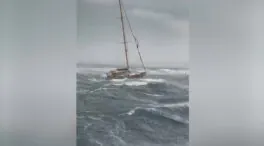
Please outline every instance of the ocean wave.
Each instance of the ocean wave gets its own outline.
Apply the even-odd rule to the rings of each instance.
[[[119,136],[116,135],[116,133],[115,135],[113,131],[110,131],[109,133],[111,137],[118,141],[119,143],[119,144],[123,145],[127,145],[127,143]]]
[[[142,81],[149,83],[164,83],[167,81],[163,79],[146,78],[143,79],[139,79]]]
[[[161,105],[163,106],[149,107],[137,107],[132,109],[128,112],[126,114],[130,116],[134,115],[135,114],[137,113],[135,112],[147,112],[153,114],[157,116],[160,116],[167,119],[173,120],[173,121],[185,124],[189,124],[189,121],[176,114],[170,114],[163,111],[159,109],[156,108],[159,107],[164,107],[169,106],[167,105]],[[173,104],[175,105],[168,105],[170,106],[169,107],[171,106],[176,107],[176,106],[180,107],[182,105],[178,104],[179,105]]]
[[[129,146],[140,145],[151,145],[162,146],[160,144],[168,146],[183,143],[188,140],[189,120],[189,105],[188,90],[183,90],[188,88],[188,84],[189,78],[184,76],[185,69],[170,69],[166,68],[160,69],[150,68],[146,71],[150,73],[146,77],[138,79],[119,79],[107,80],[99,75],[106,73],[112,68],[101,68],[103,67],[93,68],[89,67],[81,71],[85,73],[77,73],[77,125],[80,130],[78,134],[78,142],[88,145],[125,145]],[[177,137],[184,137],[184,140],[178,140]]]
[[[149,96],[160,97],[165,95],[156,94],[144,93],[142,93]]]
[[[189,107],[189,103],[187,102],[183,102],[179,103],[165,104],[150,104],[148,105],[152,107],[149,108],[139,107],[134,108],[127,113],[129,115],[133,115],[137,110],[142,109],[149,109],[156,110],[154,109],[162,107],[173,108],[188,107]]]
[[[99,81],[95,78],[92,78],[87,80],[95,82]]]
[[[127,80],[127,78],[123,78],[125,79],[112,79],[109,81],[116,82],[123,82]]]
[[[153,100],[149,99],[145,99],[145,98],[138,97],[131,95],[129,95],[129,100],[140,102],[146,104],[151,104],[149,103],[153,104],[157,104],[157,102]]]
[[[80,89],[75,92],[78,94],[85,94],[89,92],[90,92],[90,90]]]
[[[164,83],[167,81],[163,79],[162,79],[146,78],[144,79],[137,79],[139,80],[131,79],[133,80],[129,79],[114,79],[110,81],[114,84],[112,85],[120,86],[124,85],[129,86],[143,86],[153,83]]]
[[[159,107],[173,108],[190,107],[189,106],[189,102],[182,102],[180,103],[163,104],[155,104],[157,105],[153,104],[151,105],[152,107],[161,108]]]
[[[146,82],[135,81],[131,81],[129,82],[125,82],[124,85],[131,86],[143,86],[149,84]]]
[[[139,86],[156,85],[164,85],[173,86],[183,90],[188,90],[190,86],[179,83],[175,81],[168,81],[164,79],[158,78],[145,78],[143,79],[117,79],[111,80],[111,85],[118,86],[136,86],[134,87]],[[142,93],[149,96],[162,96],[164,95],[154,94]]]
[[[154,75],[189,75],[189,70],[187,69],[174,69],[166,68],[162,68],[156,69],[148,68],[146,69],[147,73],[147,74]],[[78,68],[78,72],[80,73],[84,73],[99,74],[105,73],[111,71],[109,70],[117,69],[115,68],[104,67],[102,68]],[[136,72],[145,71],[140,68],[135,68],[137,69],[130,69],[133,71],[138,71]]]
[[[88,116],[89,119],[97,121],[102,121],[102,119],[103,118],[99,117]]]
[[[102,77],[103,78],[95,78],[87,79],[88,81],[92,82],[96,82],[99,83],[97,82],[102,82],[106,80]]]
[[[188,76],[189,74],[189,70],[185,69],[149,69],[147,70],[148,74],[153,75],[184,75]]]

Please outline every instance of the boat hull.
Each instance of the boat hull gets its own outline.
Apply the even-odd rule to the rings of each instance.
[[[113,79],[125,79],[123,78],[133,79],[142,78],[146,76],[146,72],[142,72],[132,73],[126,70],[121,70],[123,71],[118,70],[114,71],[110,71],[108,74],[107,72],[106,79],[110,80]]]

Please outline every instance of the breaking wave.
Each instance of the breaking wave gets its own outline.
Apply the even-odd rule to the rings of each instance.
[[[166,119],[172,120],[176,122],[178,122],[184,124],[189,124],[189,121],[176,114],[170,114],[159,109],[154,107],[137,107],[135,108],[134,108],[127,112],[127,115],[131,116],[138,113],[139,114],[152,114],[156,116],[165,118]],[[175,106],[175,105],[172,107],[182,107],[180,106]],[[159,107],[167,107],[165,106],[156,106]]]
[[[139,79],[142,81],[149,83],[164,83],[167,81],[164,79],[158,79],[150,78],[146,78],[144,79]]]
[[[189,70],[185,69],[161,69],[153,70],[149,69],[148,72],[148,74],[155,75],[187,75],[185,76],[189,75]]]
[[[163,79],[145,78],[147,79],[112,79],[111,81],[113,85],[120,86],[124,85],[129,86],[144,86],[150,84],[160,83],[164,83],[167,81]]]

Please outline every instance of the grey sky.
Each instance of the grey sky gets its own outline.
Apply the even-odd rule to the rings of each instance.
[[[151,65],[155,64],[160,65],[169,65],[173,66],[177,64],[188,63],[189,59],[189,30],[188,7],[188,1],[184,0],[123,0],[131,25],[140,43],[140,49],[146,65]],[[79,61],[98,63],[109,63],[113,64],[120,63],[124,63],[124,52],[123,47],[120,43],[122,40],[121,26],[119,18],[118,0],[79,0],[78,5],[78,31],[79,53]],[[132,64],[139,64],[139,58],[136,53],[136,49],[128,29],[127,30],[129,45],[129,59]]]

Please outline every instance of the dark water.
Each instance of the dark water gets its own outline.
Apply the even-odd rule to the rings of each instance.
[[[148,69],[148,75],[145,79],[129,80],[119,80],[107,81],[102,78],[102,73],[110,69],[102,68],[87,68],[85,69],[81,69],[77,75],[77,146],[182,146],[189,145],[189,109],[188,74],[188,70],[178,69]]]

